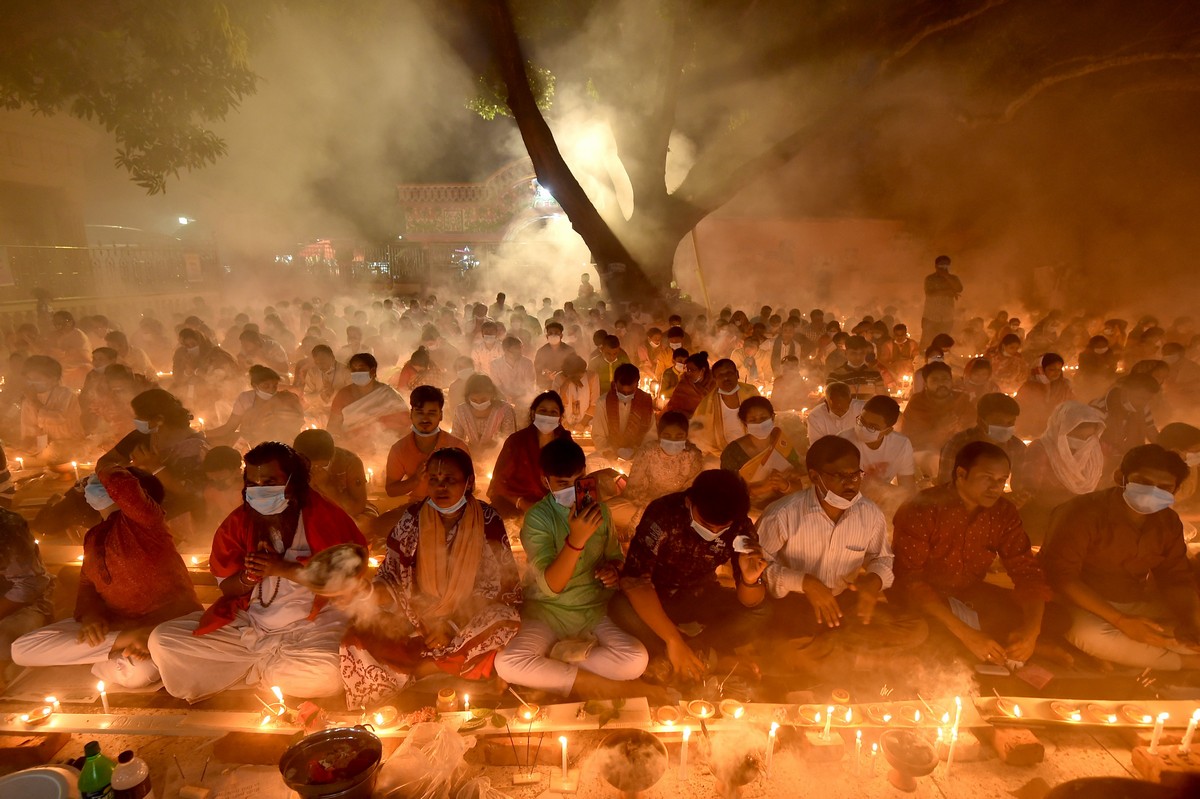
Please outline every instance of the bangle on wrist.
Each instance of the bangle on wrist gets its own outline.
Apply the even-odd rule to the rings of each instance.
[[[570,549],[578,552],[582,552],[586,545],[578,547],[572,544],[568,535],[564,542],[566,546]]]

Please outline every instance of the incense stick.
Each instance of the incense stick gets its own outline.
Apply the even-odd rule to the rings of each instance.
[[[526,709],[533,707],[528,703],[509,685],[508,691],[513,694]]]
[[[180,764],[177,755],[173,754],[172,757],[179,772],[182,780],[186,783],[186,777]]]

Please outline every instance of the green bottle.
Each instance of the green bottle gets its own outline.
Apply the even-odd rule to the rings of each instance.
[[[85,752],[86,760],[82,768],[78,782],[81,799],[110,799],[112,792],[111,782],[114,769],[114,762],[101,754],[101,749],[99,741],[90,741],[85,746]]]

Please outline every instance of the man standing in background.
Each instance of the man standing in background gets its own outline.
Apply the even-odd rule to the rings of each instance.
[[[928,275],[924,280],[925,303],[922,321],[922,338],[920,347],[922,351],[931,344],[934,337],[941,333],[951,334],[954,320],[955,304],[963,289],[961,280],[956,276],[950,274],[951,259],[944,254],[935,259],[935,272]]]

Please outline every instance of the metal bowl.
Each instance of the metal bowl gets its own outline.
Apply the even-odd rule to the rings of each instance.
[[[321,731],[305,737],[285,751],[280,760],[279,769],[286,785],[305,799],[371,799],[382,757],[382,741],[366,727],[356,726]],[[350,751],[357,755],[366,751],[365,764],[351,776],[335,782],[309,783],[309,765],[314,761],[339,751]]]
[[[631,729],[613,732],[602,741],[599,749],[608,755],[600,764],[601,774],[606,782],[623,794],[635,794],[649,789],[659,782],[668,768],[668,755],[666,747],[657,737],[643,730]]]

